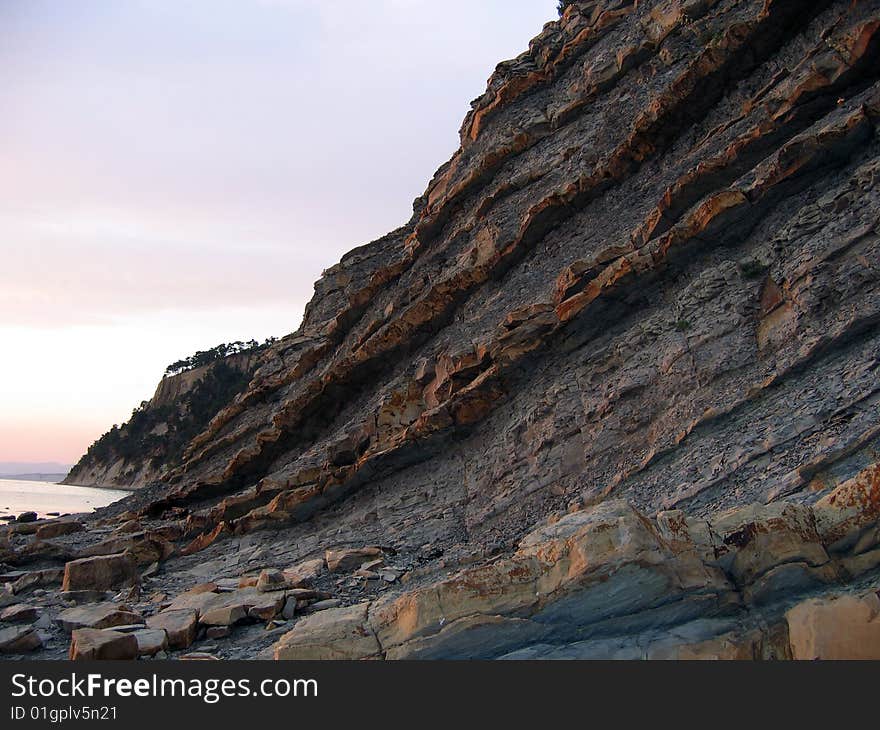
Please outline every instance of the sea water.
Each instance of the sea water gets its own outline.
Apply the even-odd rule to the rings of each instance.
[[[0,517],[7,515],[17,515],[27,511],[35,511],[41,519],[51,513],[65,514],[70,513],[88,513],[99,507],[106,506],[130,494],[128,491],[112,489],[73,486],[44,482],[0,479]]]

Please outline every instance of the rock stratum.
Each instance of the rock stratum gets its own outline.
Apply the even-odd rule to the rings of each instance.
[[[462,125],[460,150],[435,175],[405,226],[344,256],[319,281],[301,327],[263,352],[248,385],[216,414],[152,485],[75,528],[56,522],[9,526],[2,561],[17,569],[6,602],[39,590],[43,651],[87,657],[148,655],[300,658],[880,658],[880,378],[880,1],[729,0],[575,1],[517,58],[499,65]],[[11,644],[32,648],[36,641],[14,629]]]

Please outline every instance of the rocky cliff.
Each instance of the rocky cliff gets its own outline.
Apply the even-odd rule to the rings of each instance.
[[[158,544],[141,562],[164,561],[148,579],[168,597],[138,609],[161,616],[190,611],[195,625],[237,627],[218,654],[247,657],[262,648],[278,658],[339,657],[880,657],[877,452],[880,445],[880,190],[880,0],[603,0],[571,3],[516,59],[499,65],[461,127],[461,148],[435,175],[406,226],[347,255],[318,282],[301,329],[270,347],[244,391],[191,440],[161,484],[129,499],[123,519],[138,518],[141,538],[71,538],[52,547],[74,557]],[[21,542],[10,561],[43,553]],[[246,623],[268,619],[270,632],[253,633]],[[210,584],[176,599],[169,597],[207,578]],[[105,530],[121,519],[103,515]]]
[[[262,349],[227,356],[212,363],[163,377],[152,398],[133,411],[131,419],[120,426],[115,426],[96,441],[61,483],[74,485],[138,489],[162,478],[168,470],[178,465],[184,449],[191,438],[200,432],[217,413],[245,388],[258,364]]]

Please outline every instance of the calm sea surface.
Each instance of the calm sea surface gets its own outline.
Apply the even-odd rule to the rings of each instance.
[[[61,514],[90,512],[97,508],[108,505],[128,495],[128,491],[62,485],[44,482],[0,479],[0,515],[17,515],[26,511],[36,511],[40,517],[45,517],[50,512],[56,512]]]

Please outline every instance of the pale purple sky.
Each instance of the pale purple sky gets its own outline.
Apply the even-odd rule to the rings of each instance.
[[[152,393],[167,363],[223,341],[283,335],[297,328],[314,280],[346,251],[403,224],[434,171],[458,146],[457,132],[470,100],[482,92],[495,63],[518,54],[556,13],[554,0],[1,0],[0,11],[0,377],[0,461],[75,461],[93,440]]]

